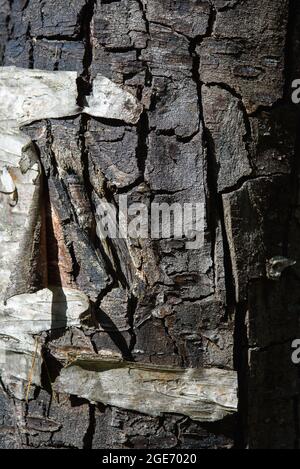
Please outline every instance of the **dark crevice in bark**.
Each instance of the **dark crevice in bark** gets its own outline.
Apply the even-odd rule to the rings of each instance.
[[[29,25],[26,34],[26,39],[29,43],[28,60],[28,65],[29,69],[34,69],[34,52],[33,41],[31,35],[31,27],[29,23]]]
[[[91,27],[97,2],[97,0],[87,0],[86,5],[83,9],[81,17],[82,17],[82,34],[84,39],[85,51],[84,59],[83,60],[84,70],[86,78],[90,78],[89,68],[92,63],[93,59],[93,48],[91,32]]]
[[[29,0],[22,0],[21,3],[22,3],[21,10],[24,11],[27,7],[29,3]]]
[[[80,119],[80,127],[79,138],[81,146],[81,160],[83,171],[83,180],[89,200],[91,209],[93,208],[93,203],[92,199],[93,187],[91,183],[89,171],[89,157],[88,150],[86,144],[86,135],[88,124],[90,121],[90,117],[86,115],[82,115]],[[93,211],[94,218],[95,218],[94,209]]]
[[[222,196],[220,194],[218,197],[218,215],[220,219],[222,234],[223,243],[224,259],[225,282],[226,288],[226,311],[224,319],[225,323],[231,317],[234,310],[235,304],[236,306],[235,286],[230,248],[225,224],[224,212]]]
[[[57,60],[55,62],[53,66],[53,71],[58,71],[59,69],[59,65],[62,55],[62,49],[61,47],[57,56]]]
[[[176,136],[176,134],[175,129],[160,129],[156,131],[156,134],[159,136],[165,136],[172,137]],[[150,129],[152,130],[156,130],[156,127],[154,127]]]
[[[97,323],[97,327],[100,325],[104,332],[109,336],[111,340],[121,353],[124,360],[129,361],[133,361],[132,352],[133,348],[135,344],[135,337],[134,333],[132,329],[128,330],[131,336],[131,341],[128,347],[127,343],[122,334],[118,329],[115,324],[105,312],[99,308],[95,313],[95,318]],[[91,340],[93,346],[97,354],[98,352],[97,345],[95,344],[94,337],[95,334],[92,335]],[[128,307],[128,311],[133,307],[129,299]],[[131,312],[128,315],[128,320]],[[131,322],[131,319],[128,321]]]
[[[97,0],[87,0],[86,4],[83,8],[80,16],[81,18],[81,36],[85,47],[85,51],[83,59],[83,71],[78,80],[79,100],[78,104],[82,107],[86,104],[85,100],[85,96],[90,94],[92,90],[90,67],[92,63],[93,59],[93,47],[91,33],[91,27],[97,2]]]
[[[138,125],[137,124],[138,143],[136,151],[136,155],[138,168],[140,172],[141,182],[145,181],[144,180],[145,171],[146,163],[148,155],[148,147],[149,125],[149,121],[147,111],[144,111],[140,118]]]
[[[59,375],[63,366],[57,359],[53,356],[48,348],[48,344],[51,340],[59,337],[60,332],[59,330],[58,334],[52,333],[48,333],[45,339],[45,342],[42,348],[42,358],[43,360],[41,372],[41,385],[43,390],[49,394],[49,400],[45,414],[49,418],[52,405],[53,401],[55,395],[52,387],[52,383],[54,383],[56,379]]]
[[[49,190],[48,179],[44,168],[42,160],[41,165],[43,169],[44,176],[43,191],[46,220],[45,222],[47,235],[46,240],[47,264],[47,276],[48,284],[53,285],[61,286],[61,281],[58,263],[58,244],[57,240],[55,236],[53,225],[53,218],[51,208],[50,195]],[[56,160],[54,158],[53,162],[56,164]]]
[[[130,361],[134,361],[131,348],[133,347],[134,349],[135,342],[134,335],[132,335],[129,346],[128,345],[121,332],[116,328],[113,331],[107,332],[111,340],[118,349],[119,351],[122,355],[123,360]],[[131,332],[129,329],[129,333]]]
[[[208,204],[208,225],[209,231],[211,238],[211,256],[214,261],[215,258],[216,242],[218,219],[221,223],[222,218],[219,214],[219,208],[220,202],[218,194],[217,184],[218,166],[215,157],[215,151],[214,142],[211,135],[209,131],[205,126],[204,117],[203,118],[203,140],[204,148],[206,148],[207,164],[207,176],[208,198],[207,202]],[[214,266],[214,278],[215,276],[215,264]],[[202,109],[202,117],[203,115],[203,107]],[[224,227],[222,225],[222,232]]]
[[[128,307],[127,314],[129,326],[130,326],[129,333],[131,337],[129,347],[130,360],[134,361],[133,360],[132,354],[134,350],[137,340],[135,329],[135,325],[134,323],[136,310],[138,302],[138,300],[135,296],[131,294],[130,298],[128,300]]]
[[[243,98],[241,94],[236,91],[233,87],[223,82],[207,82],[204,84],[208,87],[212,87],[215,86],[220,88],[226,91],[232,95],[234,97],[240,100],[241,101],[243,101]]]
[[[108,237],[107,241],[111,254],[111,258],[105,253],[102,247],[100,249],[101,254],[107,263],[108,271],[114,280],[114,284],[107,291],[105,295],[101,295],[101,301],[115,286],[116,288],[119,284],[125,289],[131,290],[129,286],[121,267],[121,261],[118,255],[115,247],[113,243]]]
[[[75,282],[78,277],[80,273],[80,265],[77,260],[75,252],[73,243],[70,243],[69,247],[68,245],[70,255],[72,260],[72,276]]]
[[[198,130],[194,132],[194,133],[189,136],[186,137],[176,136],[177,141],[181,142],[182,143],[187,143],[191,142],[194,138],[195,136],[199,134],[199,128]]]
[[[72,221],[76,222],[79,227],[80,225],[77,213],[72,200],[67,186],[64,179],[60,177],[58,177],[59,182],[63,189],[69,204],[70,208],[71,208],[70,213],[71,214],[70,221]],[[77,267],[77,262],[75,257],[73,259],[73,254],[75,256],[74,249],[72,255],[71,250],[72,252],[72,244],[70,244],[69,249],[69,251],[73,261],[73,265],[76,266],[76,271],[78,268],[78,275],[80,269],[78,265]]]
[[[34,39],[37,40],[46,40],[49,42],[65,41],[70,42],[77,42],[81,40],[81,37],[79,36],[71,36],[59,34],[60,35],[40,35],[34,36]]]
[[[92,345],[94,353],[97,355],[98,355],[98,349],[96,344],[94,338],[95,333],[89,336],[91,345]]]
[[[213,4],[211,7],[210,14],[208,22],[208,27],[206,32],[205,37],[211,37],[213,34],[216,21],[217,17],[217,11]]]
[[[138,3],[141,11],[142,12],[142,16],[146,27],[146,31],[148,35],[150,27],[149,22],[147,18],[147,4],[144,5],[143,0],[137,0]]]
[[[106,44],[101,44],[102,48],[103,46],[107,52],[114,53],[123,53],[137,51],[137,49],[133,46],[128,46],[120,47],[122,46],[116,47],[109,47],[104,45]]]
[[[49,176],[58,176],[58,168],[56,158],[52,148],[53,143],[52,128],[51,121],[47,119],[46,124],[46,144],[47,152],[50,157],[51,169],[51,173],[45,175]],[[45,170],[42,160],[41,162],[43,168],[46,173],[46,168]]]
[[[118,128],[119,127],[124,127],[125,123],[124,121],[116,119],[103,118],[97,117],[93,117],[93,121],[94,120],[107,126]],[[126,126],[133,128],[135,126],[132,124],[127,124],[126,122]]]
[[[114,288],[118,286],[118,281],[117,274],[112,263],[110,258],[105,254],[104,250],[103,250],[98,247],[100,254],[102,257],[105,263],[106,271],[112,277],[112,281],[110,285],[109,285],[100,292],[95,303],[94,304],[94,309],[96,312],[99,308],[100,310],[100,305],[102,301]]]
[[[89,425],[87,429],[86,433],[83,439],[83,449],[88,450],[92,449],[93,447],[93,441],[95,433],[96,423],[95,409],[95,405],[91,404],[89,404]]]

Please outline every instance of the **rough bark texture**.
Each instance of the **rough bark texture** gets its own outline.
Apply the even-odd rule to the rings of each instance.
[[[91,90],[92,81],[98,72],[118,84],[127,86],[146,108],[137,126],[85,116],[38,122],[24,129],[36,143],[44,173],[47,240],[48,285],[76,288],[88,296],[93,310],[80,327],[48,334],[43,351],[44,364],[41,387],[34,388],[28,403],[14,398],[4,384],[0,390],[0,448],[228,448],[248,446],[252,448],[294,448],[300,445],[299,425],[300,385],[297,368],[291,363],[291,343],[299,334],[300,219],[299,215],[298,110],[290,101],[290,86],[292,78],[300,78],[300,6],[296,0],[175,0],[13,0],[0,0],[0,56],[3,65],[50,70],[78,71],[79,104],[84,105],[84,95]],[[63,351],[68,350],[121,353],[124,360],[164,366],[237,370],[239,377],[239,413],[214,423],[202,423],[174,413],[155,417],[116,407],[92,404],[84,399],[53,391],[53,383],[61,371]],[[204,247],[197,251],[184,250],[184,242],[172,240],[113,240],[105,245],[96,237],[97,205],[103,198],[118,206],[119,194],[126,194],[133,202],[203,202],[207,216]],[[299,261],[296,266],[283,272],[278,282],[268,276],[268,262],[278,256]]]

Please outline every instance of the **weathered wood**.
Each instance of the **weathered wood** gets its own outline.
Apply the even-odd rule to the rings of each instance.
[[[92,358],[80,356],[73,359],[70,355],[71,364],[63,369],[55,385],[55,389],[84,398],[90,401],[145,413],[156,417],[168,413],[183,414],[197,421],[206,421],[211,422],[220,420],[237,410],[237,385],[235,372],[216,369],[190,369],[184,370],[173,367],[166,367],[126,362],[111,358],[99,357]]]

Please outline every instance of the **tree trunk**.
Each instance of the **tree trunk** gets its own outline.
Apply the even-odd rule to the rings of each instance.
[[[84,114],[56,119],[40,119],[22,129],[33,140],[43,171],[40,230],[34,256],[47,258],[37,276],[37,261],[31,253],[30,289],[18,293],[37,293],[48,286],[84,294],[91,305],[79,324],[69,326],[67,318],[59,317],[59,325],[38,336],[41,343],[41,385],[23,379],[24,398],[17,394],[15,381],[2,376],[0,395],[0,448],[238,448],[297,448],[300,443],[299,424],[300,386],[298,369],[292,362],[292,341],[299,336],[299,177],[297,129],[299,122],[298,107],[291,103],[292,81],[300,76],[300,6],[296,0],[172,0],[0,0],[0,54],[2,65],[42,70],[78,72],[78,106],[83,107],[94,90],[96,75],[105,77],[137,98],[144,108],[137,123],[125,123],[123,118],[105,118]],[[99,239],[99,207],[104,200],[120,210],[120,197],[126,195],[131,203],[202,204],[205,210],[204,242],[197,249],[186,249],[186,239]],[[238,379],[238,407],[222,405],[218,393],[235,394],[235,371]],[[113,390],[100,391],[97,379],[104,369]],[[192,390],[195,383],[209,395],[207,404]],[[134,389],[134,398],[126,394],[128,372]],[[156,380],[157,389],[148,391],[147,381]],[[178,397],[178,385],[184,388],[185,398]],[[22,263],[30,249],[23,246]],[[20,280],[14,277],[13,289]],[[176,376],[176,386],[169,376]]]

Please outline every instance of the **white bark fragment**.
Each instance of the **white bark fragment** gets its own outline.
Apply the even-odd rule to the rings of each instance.
[[[122,120],[127,123],[136,124],[138,121],[143,110],[143,107],[132,94],[114,83],[107,78],[98,74],[94,80],[93,85],[93,94],[89,97],[87,97],[88,107],[84,108],[84,112],[92,116],[102,118]]]
[[[76,103],[77,99],[77,72],[56,72],[24,69],[15,67],[2,67],[0,70],[0,127],[2,122],[15,121],[15,126],[10,122],[9,126],[18,128],[23,125],[39,120],[49,118],[57,118],[74,115],[78,113],[79,109]]]
[[[79,114],[83,111],[77,105],[78,94],[77,87],[78,72],[29,70],[13,67],[0,67],[0,127],[8,129],[17,128],[41,119],[66,117]],[[136,124],[144,108],[131,93],[102,75],[98,74],[93,83],[93,94],[87,98],[88,106],[84,108],[83,112],[95,117],[121,120],[127,123]]]
[[[0,369],[1,377],[5,385],[18,398],[22,400],[25,396],[24,392],[32,370],[31,383],[40,386],[40,372],[42,360],[41,351],[43,339],[40,335],[45,331],[74,326],[80,326],[80,316],[89,310],[89,300],[83,293],[69,289],[54,288],[41,290],[36,293],[19,295],[8,300],[6,304],[0,306]]]
[[[4,166],[1,174],[0,175],[0,192],[1,192],[5,194],[12,194],[16,191],[16,187],[9,170],[10,169],[5,166]]]
[[[63,368],[55,384],[56,390],[78,396],[87,399],[92,402],[98,402],[155,416],[159,416],[166,412],[185,415],[197,421],[217,421],[222,419],[227,415],[237,411],[237,372],[215,369],[183,369],[126,362],[119,360],[100,356],[96,357],[81,356],[76,359],[68,366]]]
[[[5,293],[9,285],[11,272],[16,261],[17,255],[23,255],[19,251],[31,210],[35,210],[33,203],[35,191],[38,190],[39,178],[40,173],[37,161],[32,160],[29,169],[23,173],[20,167],[21,160],[26,153],[24,150],[29,143],[30,139],[21,135],[5,135],[0,132],[0,230],[0,243],[1,247],[0,256],[0,302],[4,301]],[[4,149],[4,142],[8,143]]]

